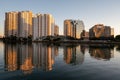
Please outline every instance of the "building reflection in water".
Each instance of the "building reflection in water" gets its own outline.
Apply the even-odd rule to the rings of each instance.
[[[5,69],[8,71],[22,70],[25,74],[28,74],[32,73],[33,69],[34,68],[41,69],[45,71],[49,71],[52,70],[52,67],[54,63],[54,59],[56,55],[57,57],[58,53],[58,47],[54,46],[46,45],[46,44],[44,45],[40,43],[35,43],[33,44],[14,44],[16,45],[10,44],[5,44]]]
[[[9,44],[5,44],[5,70],[10,71],[14,71],[18,69],[18,57],[17,50],[17,46],[13,44],[14,45]]]
[[[83,48],[79,45],[80,46],[71,46],[73,47],[69,46],[64,46],[64,61],[68,64],[74,64],[72,65],[82,64],[84,60],[84,54],[85,48]]]
[[[28,74],[32,73],[33,65],[33,54],[32,50],[33,52],[32,45],[33,44],[19,44],[19,46],[18,51],[19,49],[19,53],[20,61],[19,59],[20,63],[20,70],[21,70],[26,74]]]
[[[44,71],[48,71],[52,70],[52,67],[54,63],[55,54],[57,57],[58,53],[58,48],[54,46],[39,44],[41,43],[36,43],[38,44],[33,44],[33,50],[34,54],[33,61],[34,59],[33,63],[34,61],[34,65],[38,70],[40,68],[44,70]]]
[[[108,45],[93,45],[89,47],[89,52],[91,57],[95,57],[94,58],[99,60],[103,59],[106,60],[110,60],[110,58],[114,57],[114,50],[112,46]]]

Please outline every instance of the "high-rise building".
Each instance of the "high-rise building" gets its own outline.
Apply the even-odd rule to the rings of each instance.
[[[92,38],[102,38],[100,37],[108,38],[114,36],[114,29],[109,26],[105,26],[102,24],[96,24],[98,25],[94,25],[89,31],[89,37]]]
[[[59,29],[58,25],[55,25],[54,30],[54,34],[55,36],[59,35]]]
[[[73,34],[72,29],[71,20],[65,20],[64,23],[64,36],[72,36],[70,37],[74,36],[71,34]]]
[[[114,37],[114,28],[111,28],[111,36]]]
[[[32,12],[30,11],[23,11],[21,12],[6,12],[5,15],[5,37],[10,37],[12,35],[18,37],[25,37],[32,36]]]
[[[19,25],[18,32],[18,36],[21,37],[26,37],[27,39],[28,36],[32,36],[32,12],[30,11],[21,11],[23,12],[19,12],[18,18],[19,16],[19,22],[18,27]]]
[[[18,12],[6,12],[5,15],[5,37],[16,36],[18,36]]]
[[[32,24],[33,28],[33,40],[37,39],[38,36],[39,38],[39,34],[38,23],[38,19],[36,15],[34,15],[33,18],[33,23],[32,21],[33,25]]]
[[[35,40],[41,37],[47,36],[51,36],[58,35],[59,31],[59,30],[58,26],[55,26],[55,21],[52,15],[50,14],[39,14],[33,15],[31,11],[22,11],[20,12],[7,12],[5,15],[5,37],[10,37],[12,35],[20,38],[24,38],[33,37],[33,40]]]
[[[45,36],[54,36],[55,34],[54,27],[55,29],[55,22],[53,16],[50,14],[38,14],[34,16],[33,19],[33,36],[34,34],[33,40],[37,40],[35,39]]]
[[[78,20],[74,20],[68,19],[70,20],[65,20],[64,23],[64,35],[67,36],[73,37],[79,39],[82,37],[80,36],[82,32],[84,29],[84,25],[83,21]]]
[[[83,21],[77,20],[76,23],[77,21],[76,30],[76,38],[78,38],[78,39],[82,37],[80,36],[85,27]]]

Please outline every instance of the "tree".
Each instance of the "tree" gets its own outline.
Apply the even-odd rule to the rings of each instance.
[[[115,37],[115,41],[120,41],[120,35],[118,35]]]

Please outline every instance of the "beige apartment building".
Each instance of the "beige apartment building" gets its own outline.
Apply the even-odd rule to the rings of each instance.
[[[36,14],[38,15],[34,15],[33,18],[33,40],[35,40],[44,36],[54,36],[55,34],[55,21],[52,15],[50,14]]]
[[[18,32],[18,36],[21,37],[26,37],[27,39],[28,36],[32,36],[32,12],[30,11],[22,11],[20,12],[19,12],[18,16],[19,20],[18,27],[19,25]]]
[[[19,12],[6,12],[5,15],[5,37],[8,37],[12,35],[18,37],[27,37],[31,35],[32,35],[32,12],[30,11],[23,11]]]
[[[5,15],[5,30],[4,28],[5,32],[5,37],[8,37],[12,35],[14,36],[18,36],[18,12],[6,12]]]

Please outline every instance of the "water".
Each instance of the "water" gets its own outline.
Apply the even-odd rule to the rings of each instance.
[[[0,42],[0,80],[120,80],[120,46],[96,44],[89,45],[85,44],[58,44],[36,43],[28,44],[24,43],[18,44],[5,44],[2,42]]]

